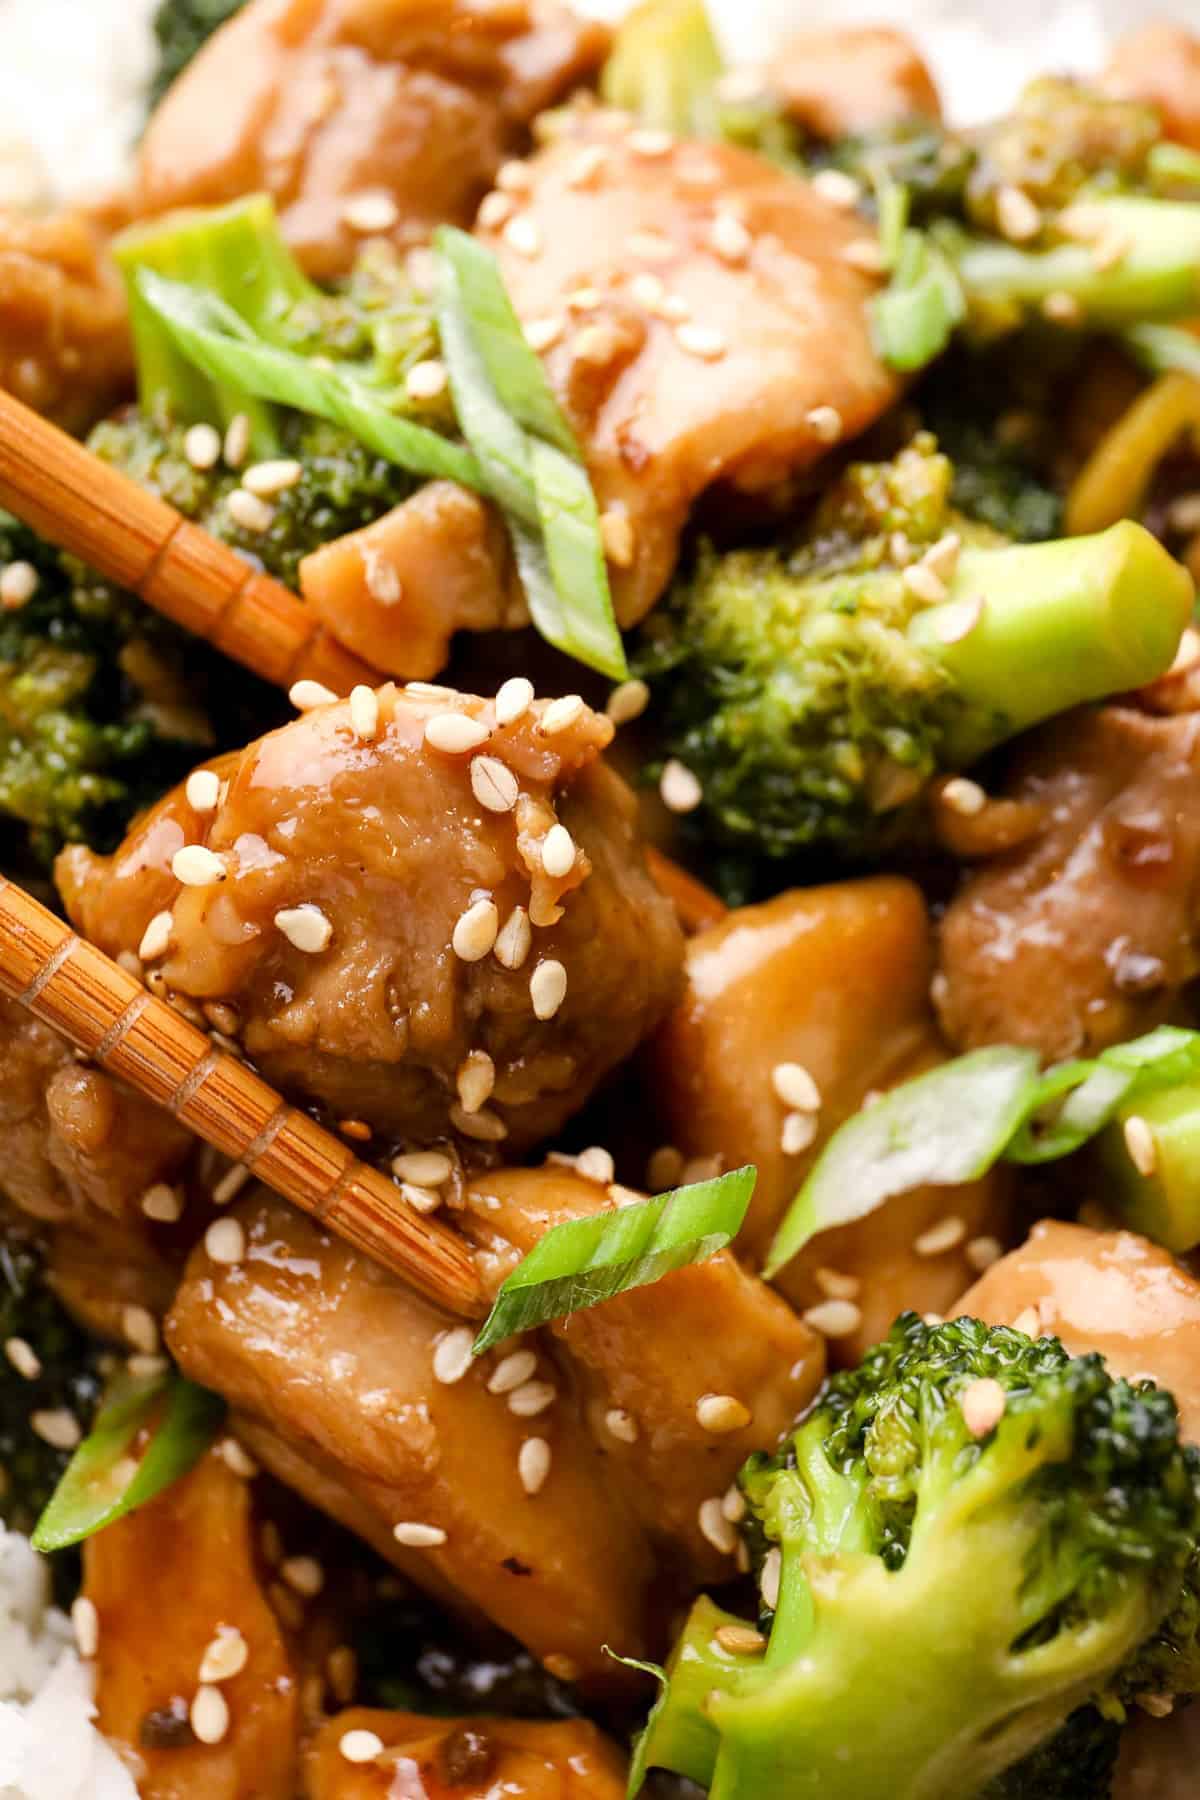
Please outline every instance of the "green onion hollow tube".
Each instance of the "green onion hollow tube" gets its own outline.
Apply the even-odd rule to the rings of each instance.
[[[1098,1196],[1128,1227],[1178,1255],[1200,1246],[1200,1082],[1193,1082],[1136,1097],[1122,1107],[1096,1143],[1096,1159],[1104,1177]]]

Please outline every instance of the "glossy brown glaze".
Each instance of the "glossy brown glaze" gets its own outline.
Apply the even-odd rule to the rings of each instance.
[[[60,858],[57,875],[69,912],[81,929],[110,953],[137,949],[149,920],[162,909],[173,909],[172,944],[157,970],[167,989],[191,1001],[231,1007],[244,1048],[272,1083],[388,1133],[427,1142],[446,1134],[458,1112],[456,1074],[472,1050],[490,1054],[496,1069],[486,1128],[517,1148],[550,1136],[662,1015],[677,990],[683,941],[671,906],[648,878],[635,840],[635,804],[623,783],[596,759],[613,728],[586,708],[562,731],[543,733],[541,702],[512,725],[496,726],[493,704],[467,696],[425,697],[383,688],[375,738],[357,737],[347,703],[319,707],[219,766],[229,790],[214,812],[197,816],[180,788],[146,816],[111,860],[74,847]],[[427,722],[449,712],[470,715],[489,730],[484,750],[515,776],[520,796],[511,812],[490,812],[474,797],[470,753],[439,752],[423,740]],[[534,942],[522,967],[507,969],[491,954],[466,962],[451,946],[456,924],[481,893],[492,897],[502,922],[516,906],[528,909]],[[182,887],[170,870],[174,851],[196,841],[222,856],[227,877],[212,887]],[[315,905],[332,927],[328,947],[315,954],[296,948],[275,921],[279,911]],[[532,1007],[530,977],[546,960],[563,963],[567,996],[553,1017],[538,1019]],[[569,830],[578,854],[565,876],[545,873],[541,845],[557,821]]]
[[[0,211],[0,386],[72,430],[84,430],[127,393],[132,383],[132,358],[123,285],[105,251],[103,235],[84,218],[72,213],[40,215]]]
[[[955,1310],[994,1323],[1013,1324],[1032,1307],[1043,1332],[1059,1337],[1073,1355],[1099,1350],[1113,1373],[1130,1378],[1148,1376],[1175,1395],[1185,1436],[1200,1443],[1200,1282],[1180,1267],[1168,1253],[1133,1233],[1098,1231],[1072,1224],[1044,1221],[1035,1226],[1024,1244],[995,1264],[961,1298]]]
[[[598,501],[625,528],[610,567],[619,621],[630,626],[647,612],[670,576],[689,508],[716,483],[763,507],[787,494],[790,480],[830,450],[829,424],[816,407],[833,407],[850,439],[886,408],[897,390],[872,349],[865,304],[876,283],[843,257],[850,244],[875,245],[865,224],[825,203],[808,185],[749,153],[721,144],[676,144],[665,154],[639,155],[637,138],[618,116],[581,110],[569,116],[558,139],[528,162],[530,192],[519,196],[517,213],[497,232],[487,232],[522,322],[557,322],[562,333],[546,357],[551,376],[580,433]],[[734,215],[747,232],[744,254],[722,255],[712,235],[718,216]],[[695,354],[684,347],[695,330],[714,334],[724,353]],[[662,303],[646,303],[646,277],[659,281]]]
[[[750,1160],[758,1167],[758,1184],[740,1247],[753,1262],[762,1259],[785,1209],[829,1136],[867,1097],[936,1063],[943,1057],[927,995],[932,953],[925,905],[917,887],[899,878],[884,877],[784,893],[763,905],[740,909],[687,944],[687,992],[648,1050],[648,1087],[661,1114],[663,1136],[690,1156],[720,1156],[728,1167]],[[807,1307],[840,1295],[848,1277],[862,1324],[830,1346],[838,1361],[852,1360],[880,1336],[903,1307],[941,1311],[968,1278],[964,1247],[975,1235],[1005,1234],[1009,1193],[1003,1177],[991,1177],[959,1188],[922,1188],[893,1200],[865,1221],[820,1234],[782,1273],[778,1283],[794,1305]],[[784,1152],[781,1136],[788,1109],[772,1085],[772,1071],[782,1062],[798,1062],[812,1075],[822,1100],[813,1143],[798,1155]],[[963,1220],[961,1241],[937,1255],[920,1255],[914,1240],[947,1216]]]
[[[312,273],[327,278],[347,268],[371,223],[355,228],[346,215],[347,202],[366,194],[391,200],[396,223],[381,226],[403,244],[421,241],[443,220],[465,224],[502,161],[522,146],[530,119],[593,72],[607,47],[608,32],[547,0],[494,0],[477,6],[466,0],[253,0],[202,52],[160,105],[143,140],[133,208],[140,215],[224,201],[258,190],[274,195],[291,246]]]
[[[310,1745],[304,1761],[304,1800],[501,1800],[620,1800],[625,1792],[625,1761],[592,1724],[582,1720],[547,1723],[481,1716],[456,1720],[357,1708],[330,1719]],[[351,1730],[372,1732],[383,1744],[383,1752],[364,1765],[351,1765],[341,1753],[341,1740]]]
[[[1072,714],[1035,735],[1016,763],[1008,797],[1038,807],[1043,827],[1012,851],[973,870],[944,916],[940,933],[940,976],[935,989],[942,1026],[960,1050],[994,1042],[1028,1043],[1049,1060],[1088,1053],[1147,1029],[1165,1016],[1178,989],[1200,970],[1197,923],[1200,906],[1200,818],[1194,802],[1200,759],[1200,714],[1155,719],[1126,707]]]
[[[781,100],[787,113],[813,135],[831,140],[867,132],[921,117],[938,120],[942,109],[930,70],[913,42],[902,32],[885,26],[856,26],[806,31],[788,39],[764,72],[771,92]]]

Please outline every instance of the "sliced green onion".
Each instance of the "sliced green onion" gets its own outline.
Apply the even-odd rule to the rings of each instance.
[[[744,1221],[756,1179],[755,1167],[748,1165],[715,1178],[683,1187],[616,1210],[558,1224],[547,1233],[506,1280],[474,1345],[475,1355],[518,1333],[599,1304],[638,1287],[651,1284],[672,1271],[707,1260],[730,1244]]]
[[[155,1497],[192,1468],[218,1433],[226,1409],[220,1397],[177,1376],[162,1375],[142,1378],[127,1377],[117,1383],[93,1428],[75,1452],[31,1537],[35,1548],[46,1553],[74,1545]],[[157,1413],[161,1415],[145,1453],[134,1463],[129,1453],[140,1432],[151,1423]]]

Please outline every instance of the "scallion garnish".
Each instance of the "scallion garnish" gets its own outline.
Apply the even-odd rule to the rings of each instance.
[[[871,316],[877,351],[884,362],[899,371],[910,372],[924,367],[947,346],[955,328],[965,316],[966,306],[962,285],[948,256],[925,232],[909,226],[902,231],[889,265],[892,271],[888,286],[871,301]]]
[[[475,1355],[518,1333],[606,1301],[681,1268],[702,1262],[728,1246],[742,1225],[756,1181],[756,1169],[748,1165],[718,1177],[679,1188],[635,1204],[557,1225],[548,1232],[506,1280],[474,1345]]]
[[[159,1375],[148,1377],[124,1377],[114,1386],[91,1431],[76,1450],[31,1537],[38,1551],[50,1552],[74,1545],[150,1500],[190,1470],[215,1437],[225,1414],[224,1402],[214,1394],[178,1376]],[[135,1461],[130,1454],[140,1433],[155,1422],[153,1436],[141,1457]]]

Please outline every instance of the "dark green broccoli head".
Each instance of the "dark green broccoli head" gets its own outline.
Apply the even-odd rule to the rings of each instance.
[[[242,8],[247,0],[161,0],[154,15],[153,26],[158,49],[158,66],[153,77],[149,97],[151,106],[156,105],[173,82],[218,28]]]
[[[989,1784],[980,1800],[1109,1800],[1123,1728],[1117,1720],[1104,1716],[1093,1706],[1079,1708],[1053,1737]]]

